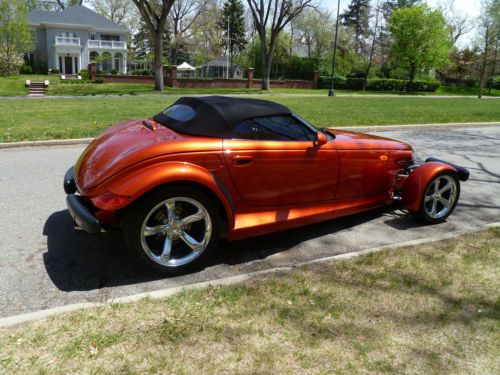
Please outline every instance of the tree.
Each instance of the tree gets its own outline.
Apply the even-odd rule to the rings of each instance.
[[[254,26],[259,36],[261,45],[262,77],[262,90],[270,90],[269,82],[272,59],[279,35],[287,25],[305,9],[312,6],[312,0],[247,0],[252,15]]]
[[[243,4],[240,0],[226,0],[223,5],[221,16],[218,21],[218,25],[221,30],[223,30],[224,36],[222,43],[228,54],[229,54],[231,71],[233,66],[233,58],[241,53],[244,49],[247,43],[246,35],[245,18],[244,19],[245,10]]]
[[[447,23],[449,31],[449,37],[450,41],[455,45],[460,37],[468,33],[472,30],[472,25],[468,17],[455,8],[455,0],[444,0],[439,6],[442,11]]]
[[[482,98],[483,90],[486,76],[486,72],[490,57],[490,48],[495,45],[495,56],[492,70],[494,75],[497,62],[498,40],[500,37],[500,0],[486,0],[482,6],[482,12],[480,18],[480,25],[479,25],[481,36],[483,42],[482,55],[479,76],[479,86],[478,99]]]
[[[36,7],[48,10],[64,10],[72,6],[80,6],[83,4],[83,0],[37,0],[38,6]],[[35,2],[33,1],[29,1],[33,4]]]
[[[352,0],[347,9],[341,16],[342,24],[354,30],[355,39],[357,44],[357,48],[358,52],[363,48],[364,40],[370,33],[369,29],[370,7],[370,0]]]
[[[332,29],[334,22],[331,12],[325,9],[315,8],[310,8],[305,10],[293,21],[295,29],[295,37],[301,44],[305,44],[307,49],[307,54],[310,59],[315,59],[318,63],[326,51],[331,48],[332,40],[334,33]]]
[[[109,19],[114,22],[121,25],[126,25],[127,18],[131,17],[130,13],[132,6],[131,0],[91,0],[90,4],[94,9],[98,13]]]
[[[9,75],[16,74],[20,65],[23,61],[21,55],[29,49],[31,43],[28,28],[27,9],[26,2],[22,0],[0,0],[0,75]]]
[[[145,25],[149,32],[153,42],[154,48],[155,83],[155,90],[159,91],[163,91],[164,86],[163,75],[163,63],[164,41],[164,33],[166,28],[167,18],[175,0],[163,0],[160,2],[145,0],[132,0],[140,12]]]
[[[367,46],[363,48],[362,53],[365,71],[364,72],[364,80],[362,89],[365,91],[368,80],[369,74],[371,69],[376,46],[377,36],[377,32],[379,31],[380,23],[380,7],[378,3],[375,8],[375,18],[372,35],[372,40],[371,45],[368,49]]]
[[[171,36],[171,44],[170,63],[173,65],[177,65],[178,53],[183,52],[183,47],[185,40],[191,36],[191,29],[198,16],[204,11],[206,4],[206,0],[176,0],[168,17],[168,25]]]
[[[431,10],[426,4],[421,6],[410,8],[399,8],[394,11],[389,21],[390,29],[393,38],[392,49],[392,55],[394,59],[399,66],[408,70],[409,83],[406,91],[412,91],[412,85],[416,75],[420,71],[426,68],[437,68],[447,65],[451,44],[448,38],[448,33],[443,15],[440,10]]]

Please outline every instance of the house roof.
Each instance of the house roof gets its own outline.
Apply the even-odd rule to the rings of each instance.
[[[43,24],[63,24],[68,25],[83,26],[95,29],[113,30],[119,32],[127,32],[126,28],[113,22],[93,11],[83,6],[74,6],[62,11],[55,11],[33,10],[28,13],[29,25],[36,26]]]
[[[279,115],[288,115],[292,113],[288,108],[278,103],[262,100],[250,98],[239,98],[220,96],[206,96],[204,97],[183,97],[179,99],[172,105],[154,117],[154,120],[178,132],[192,135],[212,137],[231,138],[233,129],[238,124],[243,121],[255,118]],[[177,105],[182,105],[191,107],[194,112],[191,117],[183,121],[170,117],[172,108]]]

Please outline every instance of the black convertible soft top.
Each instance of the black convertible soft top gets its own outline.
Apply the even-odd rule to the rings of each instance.
[[[168,108],[154,117],[154,120],[178,132],[194,135],[227,138],[231,138],[233,128],[240,122],[254,118],[279,115],[290,115],[291,111],[286,107],[277,103],[258,99],[238,98],[219,96],[206,96],[204,97],[183,97],[177,100],[170,108],[176,105],[183,105],[191,107],[194,111],[194,116],[187,116],[187,120],[183,121],[168,116]]]

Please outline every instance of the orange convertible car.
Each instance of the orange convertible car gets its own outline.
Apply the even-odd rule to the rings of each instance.
[[[467,180],[469,173],[465,168],[431,158],[421,165],[414,165],[411,147],[405,143],[375,136],[327,128],[318,130],[284,106],[263,100],[210,96],[206,97],[184,97],[151,119],[135,119],[113,126],[97,137],[85,150],[75,165],[66,174],[64,184],[69,211],[76,225],[87,232],[95,233],[121,227],[128,247],[146,266],[165,274],[177,274],[202,266],[216,249],[219,239],[235,240],[300,226],[351,214],[396,202],[425,222],[435,223],[445,220],[454,210],[460,194],[460,180]]]

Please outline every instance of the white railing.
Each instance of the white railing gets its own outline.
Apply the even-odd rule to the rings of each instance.
[[[89,48],[95,48],[116,49],[126,49],[126,42],[124,41],[114,41],[94,40],[89,40],[88,43]]]
[[[80,38],[68,37],[62,37],[56,36],[55,39],[55,44],[58,45],[72,45],[79,46],[80,44]]]

